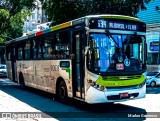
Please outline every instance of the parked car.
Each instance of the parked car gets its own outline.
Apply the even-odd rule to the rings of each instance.
[[[0,64],[0,77],[7,77],[7,73],[6,66],[5,64]]]
[[[148,72],[147,74],[147,78],[146,76],[147,80],[152,78],[156,76],[156,75],[160,73],[158,71],[154,71],[152,72]]]
[[[159,85],[160,85],[160,73],[157,74],[157,75],[147,79],[146,81],[146,85],[149,86],[153,87]]]

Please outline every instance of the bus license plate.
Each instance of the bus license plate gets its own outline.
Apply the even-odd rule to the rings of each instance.
[[[120,93],[120,98],[129,97],[129,95],[126,91],[126,93]]]
[[[124,65],[122,63],[118,63],[117,65],[116,63],[116,69],[119,70],[124,70]]]

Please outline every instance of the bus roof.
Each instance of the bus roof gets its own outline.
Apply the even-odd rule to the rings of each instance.
[[[13,42],[13,43],[19,41],[27,39],[33,37],[41,35],[47,33],[58,30],[72,26],[82,23],[86,23],[85,22],[86,19],[95,18],[108,18],[112,19],[110,18],[117,19],[121,19],[135,21],[141,21],[137,18],[123,15],[104,14],[100,14],[102,15],[90,15],[83,17],[70,21],[68,21],[68,22],[57,25],[45,30],[41,31],[25,36],[24,36],[14,39],[11,40],[6,42],[6,44],[9,44]]]
[[[103,14],[99,15],[89,15],[85,17],[90,18],[113,18],[117,19],[115,18],[120,19],[130,20],[137,21],[141,21],[139,19],[134,17],[122,15],[118,15],[108,14]]]

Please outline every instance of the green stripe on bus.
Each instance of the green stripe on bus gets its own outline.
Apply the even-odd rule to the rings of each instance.
[[[134,79],[126,79],[122,80],[124,79],[120,79],[114,80],[115,79],[111,80],[110,80],[107,79],[106,81],[104,77],[104,80],[102,76],[100,76],[96,82],[96,83],[106,87],[115,87],[128,86],[132,86],[142,84],[140,83],[144,82],[145,78],[144,75],[141,75],[141,77],[136,79],[132,78]],[[112,77],[110,79],[113,77],[114,79],[114,76],[109,76]],[[120,75],[119,77],[121,77]]]
[[[55,31],[60,29],[60,26],[56,25],[58,26],[51,27],[51,31]]]
[[[141,21],[137,18],[126,16],[120,16],[116,15],[118,16],[103,16],[100,18],[108,18],[121,19],[130,20],[137,21]]]
[[[70,78],[70,68],[66,68],[66,72],[68,72],[69,76],[69,80]]]

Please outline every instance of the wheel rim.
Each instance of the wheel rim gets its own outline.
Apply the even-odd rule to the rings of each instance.
[[[155,82],[151,82],[151,86],[154,87],[155,86]]]

